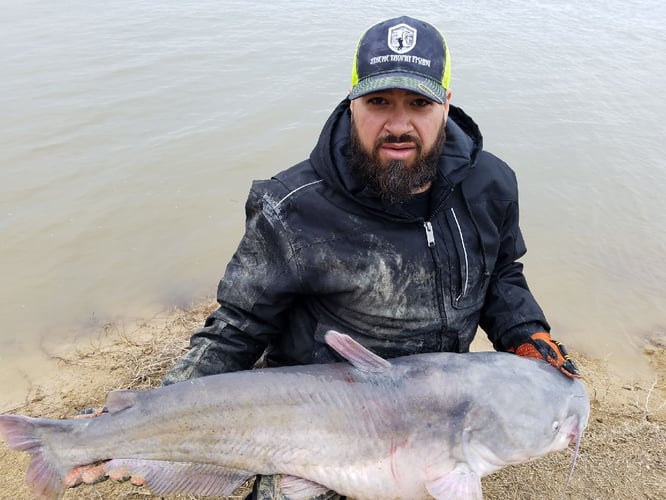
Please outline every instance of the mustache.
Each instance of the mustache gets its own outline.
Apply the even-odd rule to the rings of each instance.
[[[423,149],[423,144],[419,137],[411,135],[408,133],[399,136],[391,135],[390,134],[376,139],[373,150],[376,154],[384,144],[392,144],[399,143],[406,144],[410,143],[415,145],[418,155],[420,156]]]
[[[387,143],[413,143],[420,146],[421,142],[419,138],[411,135],[407,133],[400,136],[390,135],[385,136],[378,139],[377,142],[379,145]]]

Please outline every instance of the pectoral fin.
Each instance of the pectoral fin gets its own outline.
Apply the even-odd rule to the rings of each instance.
[[[132,390],[115,390],[107,393],[105,404],[106,409],[111,413],[115,413],[131,407],[134,405],[142,393],[142,391]]]
[[[204,464],[132,459],[114,459],[105,463],[105,468],[108,475],[113,478],[128,478],[135,484],[145,484],[152,493],[161,494],[188,493],[198,495],[215,495],[228,496],[245,481],[255,474],[251,472],[226,468],[209,464]]]
[[[471,471],[465,467],[456,467],[453,471],[440,478],[430,482],[426,486],[427,491],[437,500],[483,500],[482,493],[481,480],[478,474]]]
[[[350,362],[357,369],[365,372],[376,373],[380,373],[387,370],[391,367],[391,363],[368,350],[349,336],[330,329],[325,335],[325,342],[340,355]]]

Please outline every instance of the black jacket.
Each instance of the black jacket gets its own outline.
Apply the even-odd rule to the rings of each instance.
[[[178,361],[167,377],[165,383],[197,376],[250,368],[265,350],[269,365],[302,364],[331,361],[335,357],[323,343],[323,334],[331,328],[347,333],[380,356],[391,357],[429,351],[467,351],[479,325],[483,328],[498,351],[508,349],[506,338],[529,335],[550,328],[527,285],[518,259],[527,251],[518,225],[518,192],[514,173],[504,162],[482,149],[482,138],[476,124],[461,110],[451,105],[446,130],[447,136],[438,176],[431,189],[429,216],[425,219],[413,216],[401,206],[386,204],[349,173],[345,158],[350,126],[349,101],[343,100],[331,115],[310,158],[268,180],[254,182],[246,204],[246,231],[218,286],[219,309],[209,316],[204,327],[192,336],[190,351]]]

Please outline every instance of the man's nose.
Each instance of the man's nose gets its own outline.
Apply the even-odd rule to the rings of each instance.
[[[399,136],[412,132],[413,128],[410,115],[405,108],[401,106],[397,106],[391,112],[384,126],[385,130],[392,135],[400,137]]]

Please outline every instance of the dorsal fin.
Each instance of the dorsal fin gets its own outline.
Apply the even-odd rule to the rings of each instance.
[[[115,390],[108,393],[106,398],[105,405],[106,409],[111,413],[114,413],[130,407],[134,405],[142,391],[126,390]]]
[[[326,343],[340,355],[351,363],[357,369],[365,372],[376,373],[380,373],[388,370],[391,366],[390,362],[373,353],[354,340],[349,335],[343,334],[333,330],[328,330],[324,336]]]

